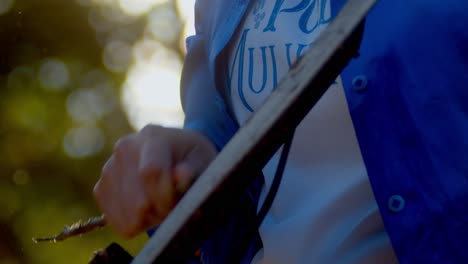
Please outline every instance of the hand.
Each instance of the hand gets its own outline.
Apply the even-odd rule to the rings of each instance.
[[[98,205],[103,212],[109,225],[124,238],[129,238],[158,224],[164,219],[193,181],[195,177],[203,171],[217,154],[215,147],[208,139],[198,133],[186,130],[174,129],[151,125],[147,126],[137,133],[128,135],[120,139],[116,144],[112,155],[103,167],[101,177],[94,187],[94,194]]]

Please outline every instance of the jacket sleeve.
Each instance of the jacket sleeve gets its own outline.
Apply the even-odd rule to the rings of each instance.
[[[209,42],[203,30],[196,6],[196,16],[195,21],[197,34],[186,39],[187,53],[184,64],[181,81],[181,99],[185,117],[184,128],[193,130],[201,133],[210,139],[216,146],[219,152],[238,129],[238,125],[227,112],[226,105],[215,85],[215,80],[214,73],[210,72],[210,68],[208,56]]]
[[[216,86],[215,73],[209,71],[214,68],[209,59],[210,39],[205,33],[204,24],[209,24],[207,14],[200,16],[200,1],[197,1],[195,11],[196,35],[186,38],[187,54],[185,59],[181,82],[181,99],[185,117],[184,128],[196,131],[206,136],[216,147],[220,151],[238,130],[238,125],[227,111],[227,106]],[[232,209],[229,213],[229,220],[205,241],[201,247],[201,262],[206,264],[217,263],[228,263],[233,256],[239,259],[243,259],[242,263],[249,263],[253,256],[261,245],[260,238],[257,231],[245,250],[237,253],[237,249],[243,244],[247,234],[246,230],[256,229],[255,223],[256,206],[263,182],[263,178],[258,177],[238,198],[237,207]]]

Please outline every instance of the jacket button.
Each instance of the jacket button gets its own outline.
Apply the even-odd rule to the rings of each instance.
[[[393,212],[398,213],[396,212],[401,212],[404,208],[406,203],[403,197],[399,195],[394,195],[390,197],[388,203],[388,208]]]
[[[359,75],[355,77],[354,78],[352,81],[352,85],[354,90],[359,93],[363,93],[366,89],[368,84],[368,79],[363,75]]]

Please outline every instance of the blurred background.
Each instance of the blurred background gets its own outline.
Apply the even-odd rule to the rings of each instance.
[[[143,235],[131,241],[122,241],[105,229],[60,243],[33,244],[32,238],[55,235],[67,224],[99,214],[92,196],[92,189],[99,176],[101,167],[109,155],[115,142],[119,137],[152,123],[175,127],[181,126],[183,116],[179,101],[179,81],[185,50],[185,37],[193,32],[193,0],[0,0],[0,264],[33,263],[87,263],[92,257],[94,251],[105,247],[115,240],[135,255],[147,240]]]

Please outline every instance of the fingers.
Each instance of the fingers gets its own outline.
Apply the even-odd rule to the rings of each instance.
[[[104,166],[99,181],[95,184],[94,193],[98,205],[103,212],[110,226],[124,238],[129,238],[160,223],[167,215],[181,196],[191,185],[195,177],[203,171],[216,154],[214,146],[203,136],[198,133],[176,129],[170,129],[157,126],[148,126],[136,134],[132,134],[124,137],[115,144],[114,152]]]
[[[143,231],[146,225],[158,218],[152,207],[149,199],[143,189],[143,184],[138,173],[139,162],[140,158],[138,136],[135,134],[123,137],[115,145],[113,154],[103,167],[100,179],[95,186],[94,193],[97,203],[101,210],[106,215],[106,219],[115,232],[125,238],[130,238]]]
[[[174,184],[171,171],[172,163],[172,158],[170,146],[166,142],[157,140],[148,141],[143,145],[140,156],[139,173],[139,177],[142,183],[141,189],[144,191],[150,202],[153,210],[156,211],[159,218],[164,218],[169,212],[175,204]],[[146,228],[153,227],[151,226],[147,226]]]
[[[135,228],[131,228],[136,224],[123,220],[127,219],[125,210],[121,210],[123,205],[121,198],[121,180],[120,173],[121,169],[113,154],[105,164],[102,170],[101,177],[95,186],[93,191],[97,204],[105,216],[108,223],[117,233],[126,238],[130,238]]]

